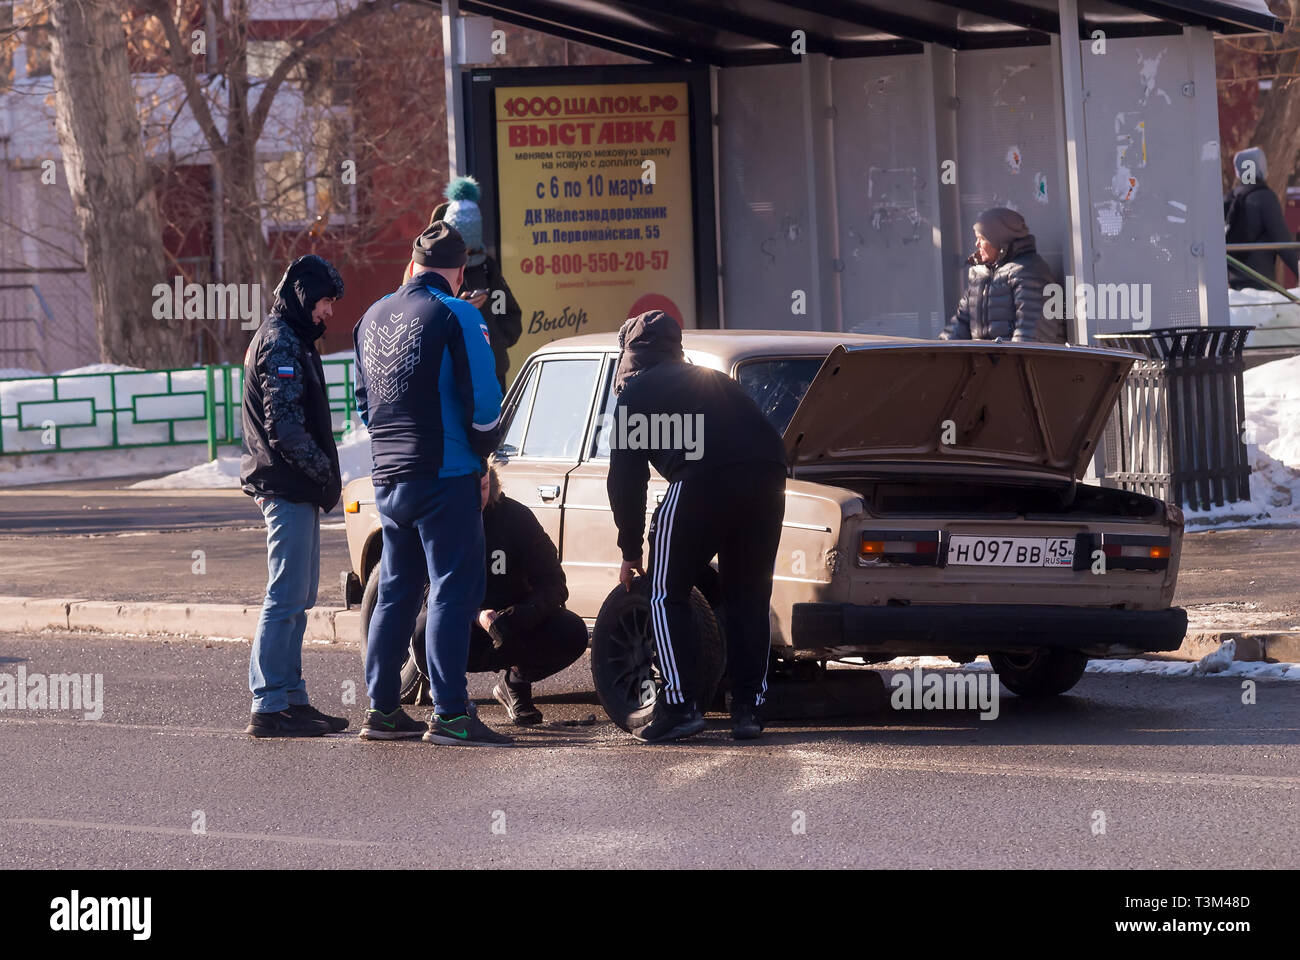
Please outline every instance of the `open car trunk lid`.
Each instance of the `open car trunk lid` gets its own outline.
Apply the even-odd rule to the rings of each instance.
[[[982,341],[917,341],[835,348],[827,358],[797,408],[784,435],[787,453],[796,476],[854,468],[991,472],[1065,483],[1083,477],[1135,355],[1111,350],[1049,344],[1019,344]]]

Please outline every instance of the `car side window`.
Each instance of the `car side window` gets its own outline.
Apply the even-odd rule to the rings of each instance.
[[[518,455],[528,421],[537,382],[539,365],[534,363],[529,370],[518,400],[511,411],[509,423],[498,450],[504,457],[512,457]]]
[[[522,447],[522,456],[578,460],[586,431],[592,396],[601,366],[600,358],[558,358],[542,362],[538,378],[532,409]]]
[[[607,459],[610,454],[610,431],[607,426],[612,428],[612,418],[618,399],[612,387],[615,364],[612,362],[607,365],[603,380],[601,401],[589,457],[593,459]]]

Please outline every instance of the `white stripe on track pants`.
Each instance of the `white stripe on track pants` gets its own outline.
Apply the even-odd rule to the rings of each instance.
[[[650,538],[651,621],[668,704],[682,704],[693,698],[697,646],[690,604],[691,589],[699,582],[711,560],[717,556],[727,653],[727,669],[734,701],[762,704],[765,694],[770,641],[769,611],[773,572],[784,512],[785,471],[779,464],[747,463],[726,465],[708,473],[671,483],[651,522]]]

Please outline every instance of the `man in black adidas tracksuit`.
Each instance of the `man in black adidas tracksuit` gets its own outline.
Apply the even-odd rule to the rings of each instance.
[[[619,334],[622,351],[613,385],[618,398],[609,432],[611,453],[607,487],[623,558],[620,580],[629,588],[634,574],[642,573],[642,541],[650,464],[670,482],[652,520],[650,534],[651,621],[663,680],[654,704],[632,715],[631,726],[635,737],[651,743],[690,736],[703,729],[704,720],[682,667],[696,658],[689,594],[710,561],[717,556],[725,618],[728,672],[731,684],[733,737],[750,740],[762,732],[760,709],[765,694],[770,638],[769,608],[774,565],[784,512],[786,460],[782,439],[742,388],[727,375],[685,362],[679,321],[661,311],[651,311],[626,322]]]

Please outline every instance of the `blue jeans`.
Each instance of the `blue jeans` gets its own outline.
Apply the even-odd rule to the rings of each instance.
[[[459,477],[395,482],[374,487],[383,540],[377,601],[367,635],[366,678],[372,708],[387,713],[399,707],[401,666],[407,658],[426,583],[429,587],[425,641],[429,678],[436,712],[455,716],[468,710],[466,670],[472,624],[476,618],[485,592],[486,576],[479,476],[473,474]]]
[[[308,704],[308,697],[301,667],[303,641],[307,620],[306,612],[316,601],[319,576],[320,544],[319,510],[314,504],[293,502],[274,497],[256,497],[267,524],[268,583],[250,659],[249,684],[253,696],[252,707],[253,712],[279,712],[290,706]]]

